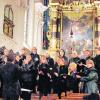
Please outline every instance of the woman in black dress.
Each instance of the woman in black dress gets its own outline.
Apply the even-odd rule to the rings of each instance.
[[[48,66],[46,57],[43,55],[40,57],[40,63],[38,67],[38,78],[39,76],[38,81],[38,88],[40,95],[39,100],[41,100],[42,95],[43,96],[47,96],[49,93],[50,84],[50,80],[51,76],[50,76],[49,72],[48,68],[49,70],[49,66]]]

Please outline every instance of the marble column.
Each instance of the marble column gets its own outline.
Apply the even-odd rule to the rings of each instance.
[[[33,35],[34,27],[33,29],[34,25],[34,0],[27,0],[29,4],[28,3],[27,9],[28,10],[27,13],[26,17],[27,15],[26,22],[27,20],[26,24],[26,28],[25,32],[26,30],[25,34],[24,39],[25,37],[24,42],[24,46],[26,46],[28,48],[32,48],[33,44],[33,37],[34,33]]]
[[[47,7],[45,6],[40,2],[36,2],[35,5],[35,12],[34,25],[34,31],[33,42],[33,46],[35,46],[38,50],[39,54],[40,53],[42,52],[43,38],[43,23],[44,25],[43,18],[43,14],[46,9],[47,11]]]

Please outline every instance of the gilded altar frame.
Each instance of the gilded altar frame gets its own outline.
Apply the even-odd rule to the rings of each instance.
[[[63,16],[64,14],[68,14],[66,16],[70,17],[71,19],[75,19],[75,17],[77,21],[80,17],[81,17],[84,12],[92,12],[93,14],[93,42],[92,40],[93,44],[93,49],[92,49],[93,51],[96,46],[97,48],[96,41],[96,32],[97,30],[95,20],[97,17],[97,8],[95,4],[91,3],[87,3],[87,4],[80,2],[75,1],[75,2],[72,3],[67,5],[67,4],[54,3],[50,2],[49,5],[49,10],[50,20],[49,27],[49,31],[51,34],[50,44],[49,49],[50,51],[54,51],[60,49],[62,44],[62,37],[63,31],[62,33],[63,25],[63,21],[62,23]],[[58,25],[54,23],[58,23],[54,20],[57,20],[60,19],[60,24],[57,26]],[[55,34],[59,32],[60,34],[61,35],[57,38]]]

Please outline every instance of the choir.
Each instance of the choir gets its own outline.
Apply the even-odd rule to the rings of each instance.
[[[30,50],[25,50],[27,49],[23,48],[18,52],[14,53],[13,50],[9,50],[4,47],[1,47],[0,50],[0,94],[4,99],[5,100],[18,100],[19,95],[24,100],[31,100],[31,94],[34,93],[39,93],[39,100],[41,100],[42,95],[43,96],[47,96],[52,93],[54,93],[58,94],[59,99],[61,99],[61,95],[63,91],[65,94],[65,96],[67,96],[67,92],[82,93],[87,93],[91,94],[92,93],[97,93],[98,95],[100,88],[100,48],[95,48],[96,57],[95,55],[93,58],[92,52],[89,50],[87,50],[83,51],[82,55],[79,55],[76,51],[72,51],[70,54],[70,57],[67,57],[64,50],[63,49],[56,51],[56,56],[55,54],[56,59],[54,59],[50,56],[49,52],[45,52],[45,54],[40,55],[37,53],[37,49],[38,48],[34,47]]]

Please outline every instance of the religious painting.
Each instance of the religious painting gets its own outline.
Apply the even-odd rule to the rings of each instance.
[[[11,38],[13,38],[13,30],[14,27],[13,18],[14,20],[13,16],[14,18],[13,11],[10,5],[6,5],[4,9],[4,17],[3,30],[4,34],[10,37]]]
[[[94,34],[93,26],[94,22],[93,24],[94,17],[93,19],[93,13],[91,12],[84,12],[83,15],[80,16],[80,17],[76,17],[73,15],[74,16],[66,15],[64,12],[63,17],[63,19],[62,24],[63,22],[62,39],[62,45],[61,49],[62,47],[65,51],[66,50],[67,53],[72,52],[70,51],[75,50],[79,53],[83,52],[82,51],[87,49],[92,50],[93,48],[93,32]],[[79,16],[79,12],[78,15]]]

